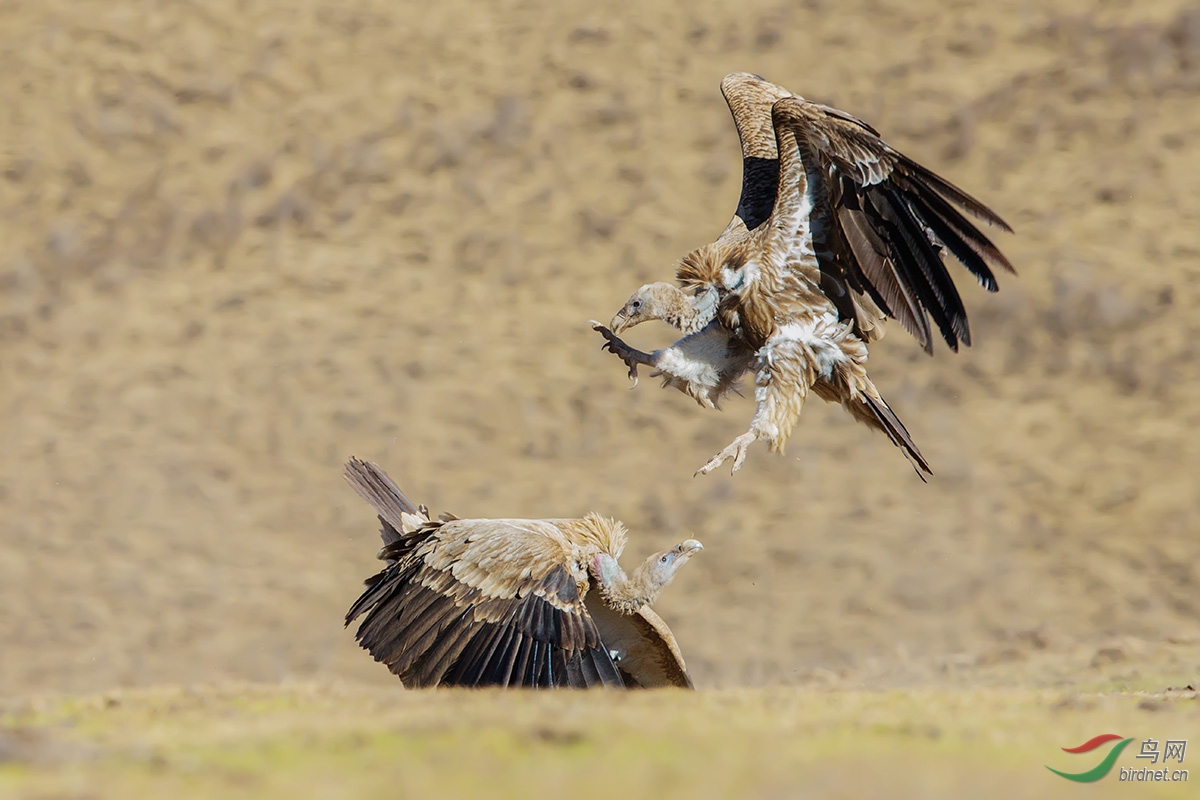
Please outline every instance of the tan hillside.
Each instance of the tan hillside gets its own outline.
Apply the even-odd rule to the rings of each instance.
[[[43,2],[0,8],[0,480],[0,695],[229,680],[350,679],[391,686],[395,679],[356,648],[340,619],[375,565],[376,521],[339,476],[350,454],[379,462],[416,501],[463,516],[617,516],[631,527],[628,563],[690,535],[707,545],[658,606],[677,634],[699,687],[801,683],[843,675],[873,686],[928,681],[955,667],[1037,658],[1036,650],[1097,651],[1096,670],[1111,678],[1145,647],[1200,638],[1200,317],[1200,5],[1177,2],[915,2],[560,3],[232,2]],[[973,320],[974,348],[927,357],[897,325],[872,351],[872,375],[935,469],[925,486],[886,439],[816,401],[806,409],[782,459],[757,444],[742,472],[692,479],[692,472],[746,426],[753,404],[743,397],[716,414],[646,379],[634,392],[586,319],[607,319],[642,281],[670,278],[676,258],[720,232],[736,205],[741,159],[718,81],[743,69],[868,119],[895,145],[992,205],[1017,231],[996,239],[1020,270],[989,297],[955,267]],[[629,338],[646,347],[669,341],[666,327],[645,325]]]

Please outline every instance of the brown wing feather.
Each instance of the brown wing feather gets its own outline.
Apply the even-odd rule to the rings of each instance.
[[[634,614],[624,615],[607,606],[598,598],[588,595],[585,601],[600,632],[605,645],[614,656],[615,667],[621,672],[627,686],[639,688],[694,687],[676,641],[670,629],[662,618],[648,606],[643,606]]]
[[[865,280],[845,280],[872,296],[880,308],[899,321],[901,325],[923,345],[931,341],[929,320],[912,291],[900,277],[888,255],[887,246],[874,231],[860,208],[844,203],[837,206],[838,225],[850,250],[849,258],[840,263],[856,263]],[[849,278],[845,269],[836,270],[845,279]],[[851,196],[850,201],[856,205],[857,199]]]
[[[471,520],[427,521],[414,525],[416,508],[376,465],[355,460],[346,466],[347,479],[372,505],[395,538],[380,554],[390,565],[367,581],[367,588],[347,612],[346,625],[363,616],[355,638],[409,687],[448,686],[623,686],[580,593],[581,579],[586,593],[587,573],[555,520]]]
[[[628,618],[640,632],[640,640],[637,646],[628,650],[619,668],[628,673],[638,686],[645,688],[665,688],[670,687],[694,689],[694,685],[687,670],[682,654],[670,629],[662,618],[650,607],[644,606]]]
[[[393,564],[369,581],[369,587],[347,613],[346,624],[365,614],[356,636],[360,644],[411,688],[435,686],[569,686],[577,688],[624,685],[580,596],[575,579],[562,563],[537,578],[529,577],[506,591],[493,589],[491,596],[453,576],[458,560],[445,569],[430,566],[421,556],[437,550],[437,535],[446,527],[432,522],[424,542],[407,558]]]
[[[798,183],[813,193],[809,226],[797,228],[798,234],[812,236],[825,284],[867,293],[885,313],[895,318],[931,352],[930,318],[952,349],[971,342],[964,306],[941,256],[946,248],[991,292],[997,288],[991,265],[1013,272],[1012,265],[999,249],[955,207],[1008,231],[1012,230],[996,213],[954,185],[887,145],[873,128],[845,113],[792,96],[778,100],[773,108],[774,124],[795,133],[796,158],[792,170],[808,170],[808,182],[788,178],[787,154],[781,153],[781,178],[774,214],[794,213],[796,204],[784,201]],[[824,181],[813,178],[822,172]]]

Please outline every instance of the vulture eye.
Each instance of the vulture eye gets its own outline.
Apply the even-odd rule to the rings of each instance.
[[[636,311],[640,309],[641,305],[641,300],[636,300],[631,304],[631,308]]]
[[[660,563],[666,565],[669,561],[669,555],[665,554],[660,557],[659,562]]]

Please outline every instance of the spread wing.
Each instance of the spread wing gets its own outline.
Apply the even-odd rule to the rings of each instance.
[[[366,582],[368,587],[347,613],[346,624],[365,616],[355,635],[360,644],[410,687],[451,686],[486,686],[567,687],[624,686],[581,596],[577,576],[586,574],[552,522],[533,520],[464,520],[427,521],[414,529],[392,529],[398,537],[379,554],[390,565]],[[375,490],[392,482],[375,465],[359,463],[346,474],[357,491],[372,504],[386,526],[403,511],[402,493]]]
[[[990,292],[998,289],[991,266],[1014,271],[1009,261],[983,233],[964,216],[963,212],[1008,231],[1012,230],[997,214],[957,187],[887,145],[872,128],[849,115],[793,96],[777,101],[771,110],[780,156],[780,181],[768,237],[770,248],[793,248],[792,236],[809,236],[822,273],[822,288],[828,295],[836,285],[867,293],[884,312],[896,319],[932,353],[931,318],[952,350],[971,341],[966,312],[941,254],[947,248]]]
[[[589,595],[585,601],[601,633],[602,638],[627,686],[642,688],[664,688],[669,687],[694,688],[681,653],[670,628],[650,607],[644,606],[635,614],[623,615],[608,607],[596,595]]]

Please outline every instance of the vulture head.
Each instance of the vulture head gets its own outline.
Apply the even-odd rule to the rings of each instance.
[[[704,549],[703,545],[695,539],[688,539],[668,550],[650,555],[630,576],[626,574],[613,556],[607,553],[599,553],[592,558],[591,571],[598,584],[599,592],[607,604],[622,613],[631,614],[643,606],[653,604],[661,592],[672,580],[679,569],[694,555]]]
[[[672,284],[660,282],[643,285],[635,292],[613,318],[609,325],[612,332],[618,334],[627,329],[649,320],[662,319],[678,327],[678,321],[692,312],[691,306],[683,292]]]

